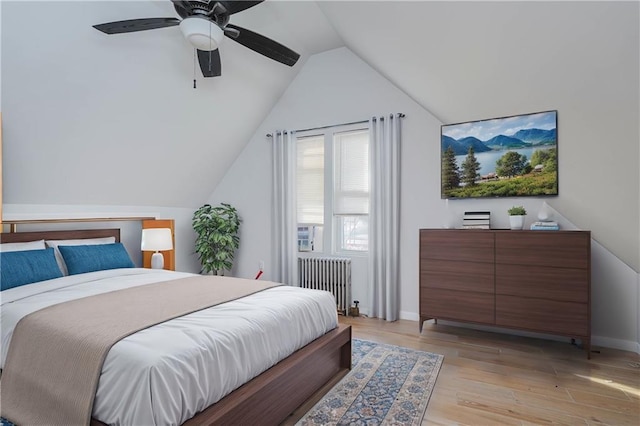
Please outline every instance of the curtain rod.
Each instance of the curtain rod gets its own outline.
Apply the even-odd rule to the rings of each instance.
[[[369,122],[369,120],[361,120],[359,121],[351,122],[339,124],[323,126],[319,127],[295,130],[294,132],[302,132],[316,130],[320,130],[329,128],[334,127],[352,125],[356,124],[360,124]],[[405,113],[397,113],[399,118],[403,118],[405,117]],[[268,138],[274,136],[270,133],[265,134]]]

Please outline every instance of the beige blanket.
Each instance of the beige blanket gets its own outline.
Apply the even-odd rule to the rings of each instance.
[[[279,285],[271,282],[212,276],[195,276],[186,278],[101,294],[54,305],[25,316],[17,325],[14,331],[1,381],[2,389],[2,416],[20,425],[89,425],[93,403],[104,360],[111,346],[128,335],[162,322]]]

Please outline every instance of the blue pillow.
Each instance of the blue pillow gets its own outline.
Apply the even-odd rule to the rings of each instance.
[[[56,262],[53,248],[46,248],[48,249],[7,252],[0,253],[0,284],[1,290],[4,290],[32,283],[61,277],[63,276]]]
[[[66,246],[58,246],[70,275],[85,273],[96,271],[123,268],[133,268],[135,266],[122,243],[114,243],[112,244],[86,245]]]

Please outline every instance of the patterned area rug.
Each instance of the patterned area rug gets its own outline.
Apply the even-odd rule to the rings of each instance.
[[[440,355],[397,346],[381,344],[357,339],[352,340],[353,359],[353,368],[341,381],[298,422],[295,426],[326,425],[420,425],[423,417],[444,357]]]
[[[352,339],[352,370],[317,403],[296,425],[304,426],[319,425],[406,425],[419,426],[424,415],[444,357],[440,355],[397,346],[383,344],[357,339]],[[15,426],[1,418],[0,426]]]

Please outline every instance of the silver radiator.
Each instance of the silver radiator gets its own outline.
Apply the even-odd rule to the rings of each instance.
[[[300,287],[328,291],[334,295],[336,302],[338,313],[347,315],[351,300],[351,259],[345,258],[330,258],[310,257],[308,258],[298,258],[298,283]]]

